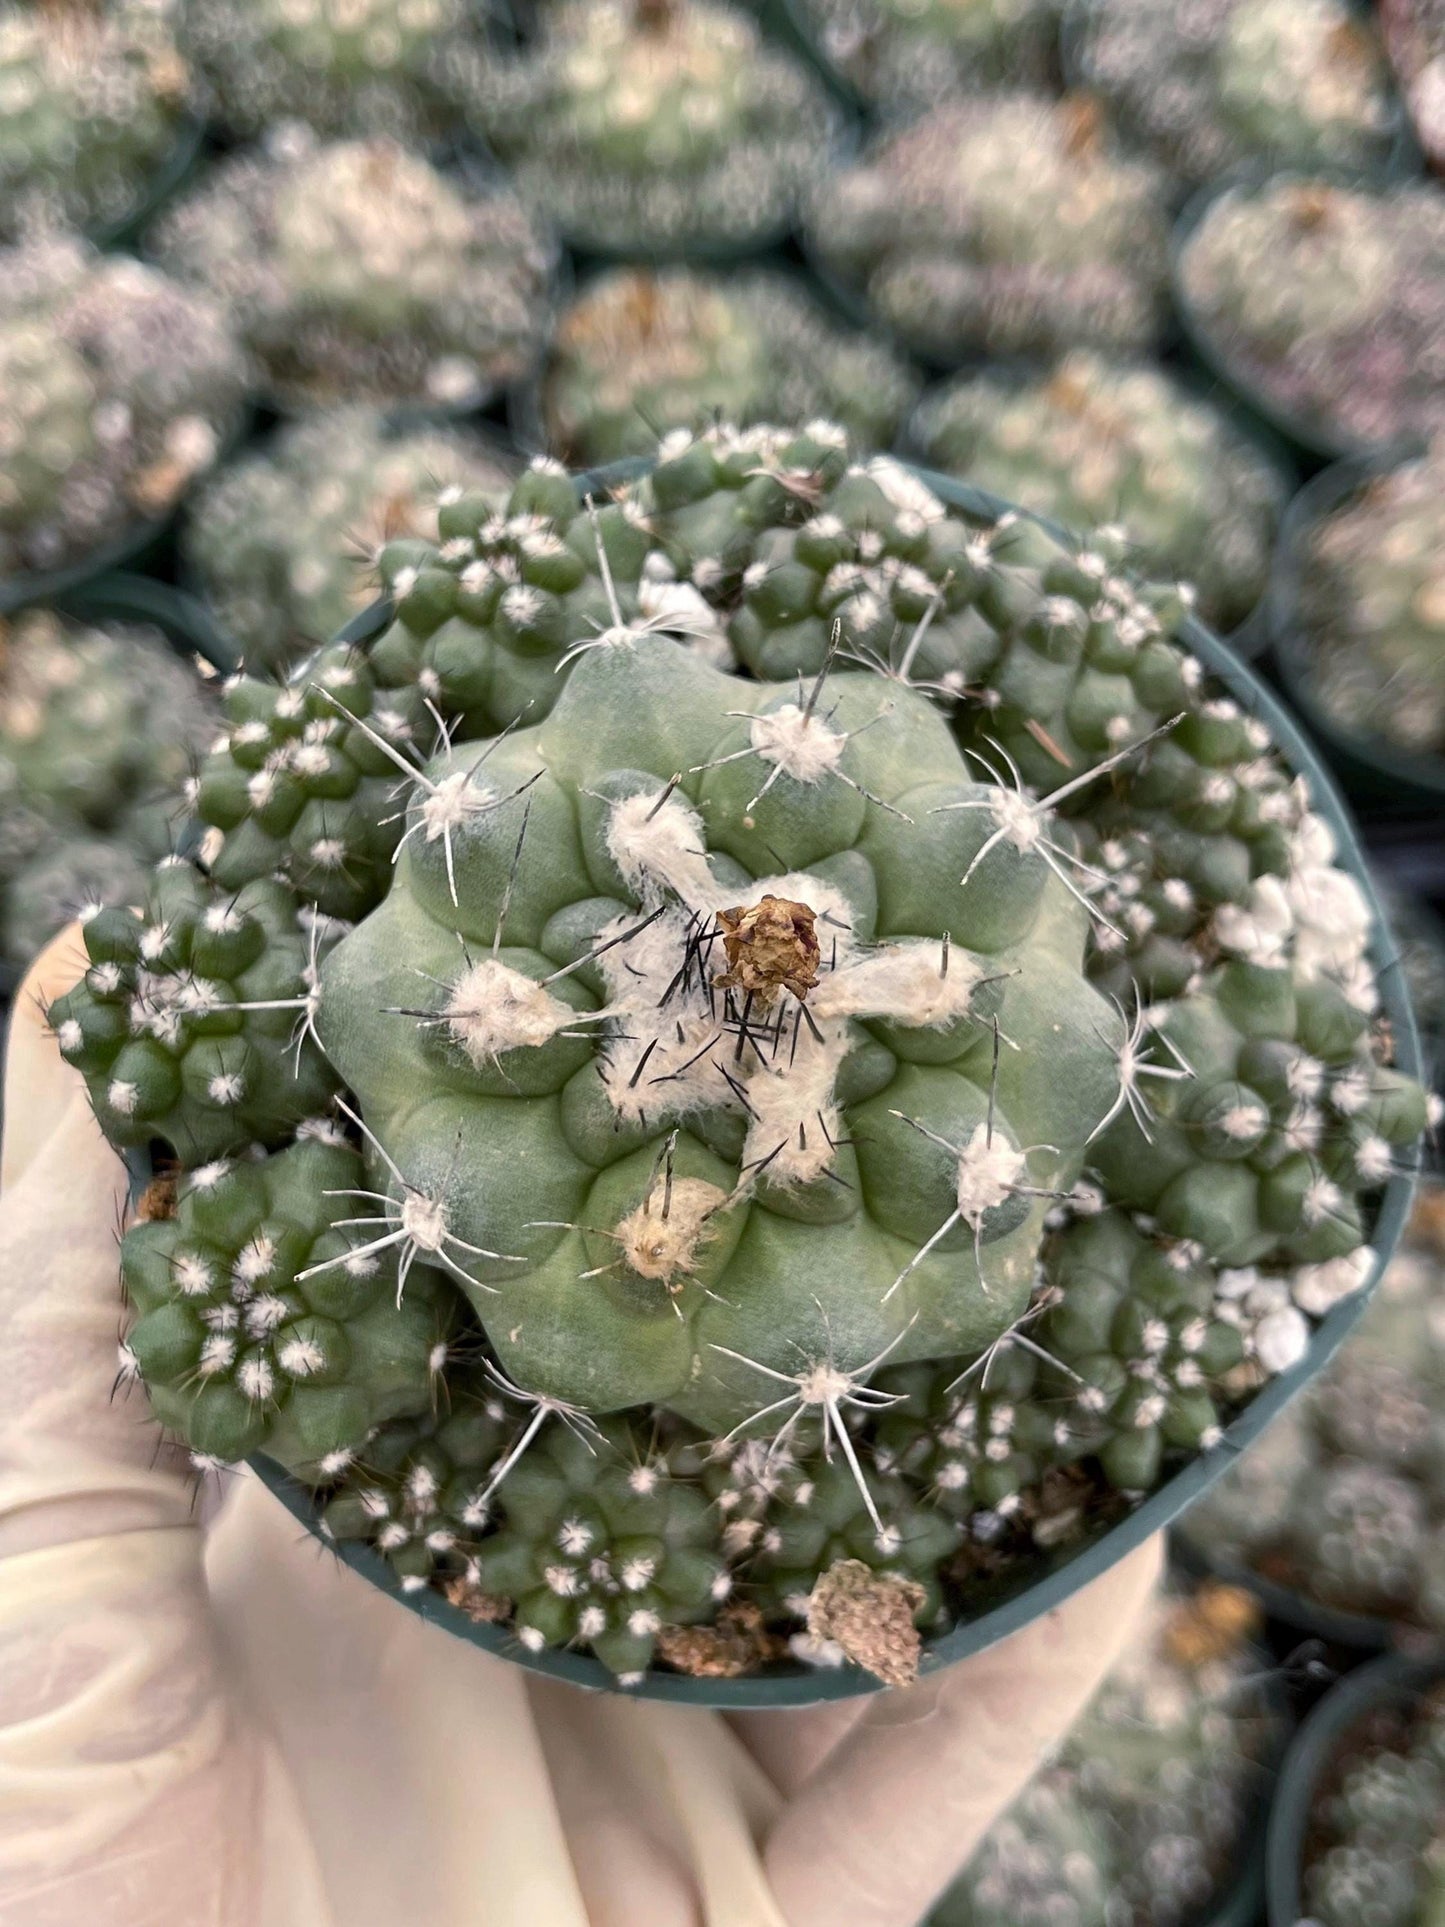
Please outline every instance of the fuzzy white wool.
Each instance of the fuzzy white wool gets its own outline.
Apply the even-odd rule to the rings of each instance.
[[[867,462],[864,470],[896,510],[917,515],[928,525],[944,519],[945,509],[938,497],[916,476],[889,455],[876,455]]]
[[[477,1068],[485,1068],[503,1052],[517,1048],[539,1048],[578,1017],[578,1013],[550,994],[540,983],[495,958],[487,958],[465,971],[456,981],[442,1010],[450,1035]]]
[[[974,990],[982,973],[977,961],[968,953],[951,950],[945,975],[943,946],[924,939],[889,945],[847,961],[822,979],[810,1000],[810,1007],[819,1019],[858,1017],[888,1018],[911,1028],[942,1027],[969,1013]]]
[[[1313,1317],[1323,1317],[1337,1305],[1363,1288],[1373,1271],[1377,1254],[1368,1246],[1362,1246],[1353,1252],[1325,1262],[1300,1267],[1293,1275],[1290,1288],[1294,1302],[1299,1309]]]
[[[979,1124],[959,1154],[956,1183],[956,1196],[959,1213],[966,1223],[976,1229],[986,1214],[1005,1202],[1027,1175],[1026,1155],[997,1130],[990,1143],[987,1125]]]
[[[803,1185],[817,1180],[834,1162],[834,1144],[845,1132],[833,1098],[834,1082],[847,1047],[846,1035],[829,1027],[821,1045],[809,1035],[806,1046],[802,1040],[790,1066],[785,1062],[776,1071],[766,1065],[757,1067],[746,1083],[747,1097],[752,1110],[743,1156],[744,1165],[755,1165],[770,1157],[765,1177],[774,1182]]]
[[[707,858],[704,827],[698,813],[676,793],[660,803],[661,789],[625,798],[611,806],[607,831],[608,850],[630,888],[647,904],[668,893],[692,908],[716,908],[717,890]]]
[[[760,758],[803,785],[815,785],[836,772],[849,739],[842,733],[834,730],[815,713],[808,713],[796,703],[789,703],[752,719],[749,733],[752,748]]]
[[[1224,904],[1216,913],[1213,922],[1213,935],[1220,948],[1249,962],[1267,967],[1275,967],[1285,962],[1295,930],[1294,914],[1283,885],[1278,877],[1266,876],[1255,880],[1245,905]]]
[[[1264,1316],[1255,1327],[1253,1334],[1253,1352],[1258,1363],[1270,1374],[1278,1374],[1291,1369],[1302,1361],[1308,1351],[1310,1328],[1302,1312],[1295,1305],[1287,1305]]]

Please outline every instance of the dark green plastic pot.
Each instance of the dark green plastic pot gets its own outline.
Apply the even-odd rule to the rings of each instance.
[[[1419,1164],[1418,1148],[1406,1155],[1382,1193],[1370,1233],[1377,1261],[1368,1287],[1334,1308],[1315,1330],[1307,1358],[1270,1382],[1227,1427],[1218,1446],[1185,1464],[1125,1518],[1075,1549],[1039,1554],[996,1583],[950,1631],[926,1640],[920,1668],[925,1676],[976,1654],[1051,1611],[1172,1522],[1222,1474],[1329,1359],[1353,1329],[1406,1224]],[[1382,1008],[1392,1027],[1397,1065],[1410,1076],[1421,1074],[1419,1044],[1407,988],[1351,820],[1324,766],[1289,714],[1229,648],[1192,619],[1182,633],[1190,648],[1245,709],[1265,721],[1288,764],[1309,780],[1315,806],[1337,838],[1339,860],[1357,880],[1375,916],[1371,958],[1378,975]],[[800,1707],[881,1692],[882,1682],[854,1666],[823,1670],[788,1661],[755,1676],[713,1681],[653,1670],[633,1692],[641,1698],[731,1710]],[[593,1690],[615,1690],[611,1674],[590,1655],[559,1649],[529,1653],[506,1627],[475,1623],[432,1589],[404,1594],[395,1575],[376,1552],[350,1542],[331,1547],[341,1561],[411,1611],[490,1653],[511,1659],[529,1670]],[[315,1494],[260,1454],[250,1462],[258,1475],[309,1532],[324,1541]],[[983,491],[922,468],[914,471],[946,502],[966,517],[992,522],[1008,505]],[[379,635],[391,621],[389,604],[380,600],[345,628],[338,639],[362,645]],[[581,476],[582,486],[598,492],[646,469],[648,463],[634,460]],[[150,1176],[149,1161],[142,1159],[133,1168],[142,1185]]]
[[[1269,1822],[1266,1855],[1266,1878],[1269,1927],[1298,1927],[1302,1914],[1302,1878],[1305,1846],[1314,1799],[1353,1727],[1364,1716],[1381,1705],[1407,1707],[1422,1691],[1443,1677],[1440,1660],[1416,1661],[1388,1656],[1358,1670],[1327,1694],[1306,1722],[1286,1756]]]
[[[1269,1618],[1290,1631],[1360,1655],[1373,1655],[1412,1645],[1412,1637],[1426,1642],[1427,1636],[1407,1626],[1376,1617],[1353,1613],[1317,1602],[1304,1593],[1267,1577],[1247,1564],[1220,1553],[1192,1533],[1187,1513],[1170,1536],[1175,1557],[1186,1570],[1200,1573],[1252,1594]]]
[[[1290,448],[1271,430],[1256,419],[1230,394],[1191,365],[1151,362],[1137,356],[1101,356],[1111,364],[1122,368],[1140,366],[1170,376],[1194,399],[1213,410],[1270,467],[1288,502],[1299,485],[1299,470]],[[1268,640],[1266,610],[1269,584],[1252,610],[1231,630],[1218,632],[1237,656],[1253,660],[1263,652]],[[953,380],[969,376],[1023,377],[1044,375],[1050,363],[1023,358],[983,358],[956,371]],[[918,416],[930,395],[926,392],[905,427],[898,447],[909,462],[926,463],[930,457],[917,431]]]
[[[1445,809],[1445,756],[1411,751],[1343,723],[1320,703],[1311,671],[1312,647],[1298,615],[1305,540],[1312,527],[1341,507],[1373,477],[1399,465],[1398,458],[1381,457],[1344,460],[1318,474],[1294,497],[1281,528],[1267,602],[1269,633],[1274,666],[1289,697],[1323,747],[1349,795],[1368,810],[1389,816],[1420,810],[1438,818]]]
[[[1172,298],[1182,338],[1201,365],[1235,395],[1251,413],[1298,452],[1313,469],[1327,463],[1384,456],[1401,459],[1421,446],[1420,439],[1407,432],[1385,444],[1368,444],[1315,413],[1295,411],[1275,401],[1264,386],[1242,370],[1195,309],[1184,284],[1183,263],[1190,243],[1215,202],[1236,189],[1260,185],[1266,180],[1284,176],[1368,189],[1381,187],[1381,181],[1324,168],[1309,172],[1293,168],[1279,170],[1277,176],[1260,169],[1242,169],[1199,190],[1185,205],[1171,236],[1169,273]]]

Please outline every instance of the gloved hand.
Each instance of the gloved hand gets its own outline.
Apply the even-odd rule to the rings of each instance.
[[[115,1253],[127,1182],[46,1031],[42,1009],[77,976],[84,954],[73,930],[50,946],[18,994],[11,1024],[0,1170],[0,1922],[54,1927],[546,1927],[910,1927],[1078,1714],[1131,1634],[1161,1566],[1157,1543],[1144,1547],[1057,1611],[982,1655],[906,1690],[813,1711],[723,1717],[544,1683],[423,1623],[324,1554],[248,1474],[229,1476],[224,1504],[203,1529],[190,1469],[149,1423],[140,1393],[111,1401],[120,1318]]]

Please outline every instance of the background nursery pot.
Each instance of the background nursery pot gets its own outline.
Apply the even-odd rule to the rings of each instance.
[[[1383,1705],[1408,1706],[1420,1693],[1441,1678],[1441,1662],[1387,1657],[1360,1669],[1329,1693],[1307,1720],[1286,1756],[1268,1826],[1266,1872],[1269,1927],[1295,1927],[1301,1918],[1303,1854],[1315,1794],[1349,1728],[1374,1708]]]
[[[972,1615],[924,1643],[921,1669],[926,1673],[978,1652],[1058,1605],[1176,1517],[1251,1443],[1296,1391],[1322,1367],[1356,1322],[1368,1295],[1362,1290],[1335,1307],[1316,1329],[1306,1358],[1273,1380],[1227,1428],[1218,1444],[1193,1459],[1124,1518],[1069,1553],[1053,1552],[1020,1561]],[[1382,1008],[1393,1029],[1395,1064],[1407,1074],[1419,1073],[1419,1050],[1408,992],[1352,826],[1327,774],[1300,731],[1232,651],[1192,620],[1179,632],[1184,643],[1240,704],[1267,725],[1286,764],[1309,780],[1316,809],[1337,838],[1339,863],[1356,879],[1375,917],[1370,957],[1378,975]],[[880,1690],[880,1681],[856,1668],[816,1669],[789,1661],[752,1676],[716,1680],[650,1670],[631,1688],[643,1696],[678,1703],[726,1708],[803,1706]],[[568,1649],[528,1650],[507,1627],[476,1622],[425,1585],[406,1588],[378,1554],[350,1542],[334,1547],[346,1564],[424,1617],[481,1647],[546,1674],[598,1690],[611,1688],[614,1678],[598,1660]],[[1418,1154],[1410,1152],[1385,1187],[1369,1235],[1377,1256],[1375,1275],[1396,1244],[1409,1208]],[[252,1466],[294,1515],[320,1538],[321,1505],[309,1490],[262,1456]],[[926,471],[914,471],[942,500],[965,514],[992,519],[1006,506],[992,496]],[[379,634],[391,618],[385,602],[375,604],[342,632],[342,640],[360,644]],[[132,1160],[139,1183],[151,1175],[147,1158]]]

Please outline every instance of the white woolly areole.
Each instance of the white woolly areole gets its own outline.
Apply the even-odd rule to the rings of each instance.
[[[885,946],[841,964],[821,980],[808,1005],[818,1019],[858,1017],[887,1018],[909,1027],[932,1028],[942,1027],[969,1013],[974,990],[983,972],[970,954],[950,951],[945,975],[942,946],[921,939]]]
[[[956,1196],[959,1212],[965,1222],[977,1228],[986,1214],[1004,1203],[1027,1175],[1026,1155],[997,1131],[989,1142],[987,1125],[979,1124],[959,1154],[956,1187]]]
[[[640,1276],[671,1286],[676,1278],[691,1276],[699,1249],[709,1235],[709,1223],[727,1201],[727,1194],[717,1186],[698,1178],[676,1178],[669,1187],[655,1182],[642,1204],[622,1219],[614,1231],[620,1249],[630,1268]]]
[[[815,785],[837,770],[848,738],[794,702],[755,717],[750,726],[750,744],[757,755],[801,784]]]
[[[441,1251],[449,1235],[446,1212],[440,1201],[429,1198],[420,1193],[409,1191],[402,1204],[399,1223],[408,1240],[419,1249],[435,1253]]]
[[[484,1068],[506,1050],[542,1046],[579,1015],[531,978],[495,958],[487,958],[465,971],[456,981],[442,1010],[450,1036],[478,1069]]]
[[[431,843],[464,826],[468,819],[484,813],[497,802],[497,792],[470,771],[458,770],[444,777],[424,795],[418,807],[426,842]]]
[[[647,903],[664,893],[670,893],[692,908],[714,908],[717,889],[707,861],[704,829],[699,815],[676,793],[660,803],[661,790],[629,797],[613,805],[607,829],[608,850],[630,888]]]

